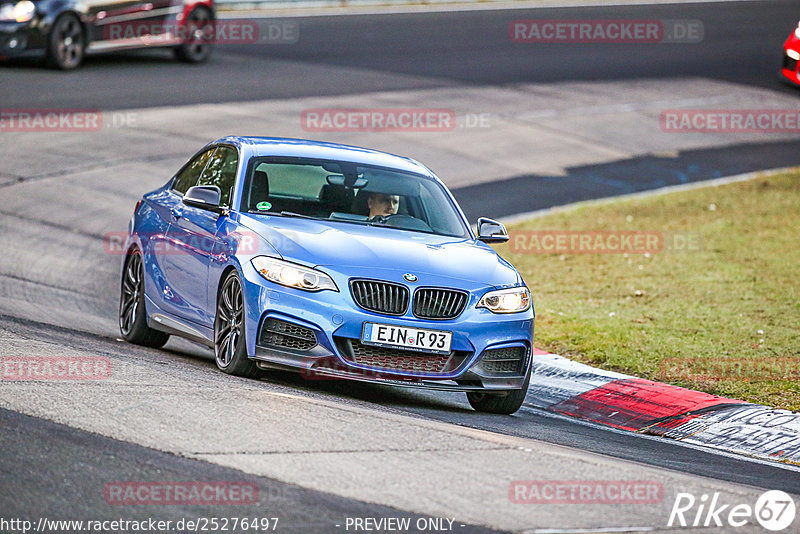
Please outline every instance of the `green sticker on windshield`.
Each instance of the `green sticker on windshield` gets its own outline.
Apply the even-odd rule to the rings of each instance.
[[[264,202],[259,202],[256,206],[257,209],[261,211],[267,211],[271,209],[272,205],[270,202],[262,201]]]

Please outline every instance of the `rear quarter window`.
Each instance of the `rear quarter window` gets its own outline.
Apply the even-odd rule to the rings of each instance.
[[[196,157],[180,171],[173,183],[172,189],[183,196],[189,188],[197,184],[198,180],[208,161],[214,149],[209,149]]]
[[[308,199],[317,199],[322,186],[327,184],[327,176],[331,173],[317,165],[278,164],[272,163],[259,165],[257,169],[268,173],[269,179],[270,195],[297,197]]]

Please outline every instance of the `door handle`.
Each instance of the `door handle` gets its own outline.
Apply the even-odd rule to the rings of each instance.
[[[173,208],[171,211],[172,218],[176,221],[182,217],[182,213],[180,210]]]

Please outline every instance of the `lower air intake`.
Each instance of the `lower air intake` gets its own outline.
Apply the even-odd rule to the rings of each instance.
[[[417,374],[429,376],[450,373],[457,369],[465,359],[469,353],[461,351],[453,351],[447,355],[432,354],[390,348],[365,345],[356,339],[342,338],[337,338],[337,346],[344,359],[357,365],[381,371],[393,371],[411,374]]]
[[[522,373],[527,350],[523,347],[510,347],[506,348],[491,349],[484,351],[481,361],[481,366],[486,372],[494,374],[513,374],[518,375]]]
[[[262,326],[259,341],[259,345],[264,346],[272,346],[303,351],[309,350],[317,344],[316,337],[313,330],[306,327],[287,322],[280,319],[268,318]]]

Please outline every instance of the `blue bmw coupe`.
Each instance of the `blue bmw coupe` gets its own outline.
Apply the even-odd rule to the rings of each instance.
[[[119,319],[121,333],[128,342],[154,347],[163,346],[172,334],[213,347],[217,366],[226,373],[254,378],[269,369],[295,370],[310,378],[339,378],[464,392],[477,411],[510,414],[520,409],[531,374],[534,318],[531,295],[518,271],[487,245],[509,239],[503,224],[480,217],[475,234],[449,191],[430,169],[411,159],[362,148],[294,139],[228,136],[211,143],[194,155],[163,187],[143,195],[129,224],[122,273]]]

